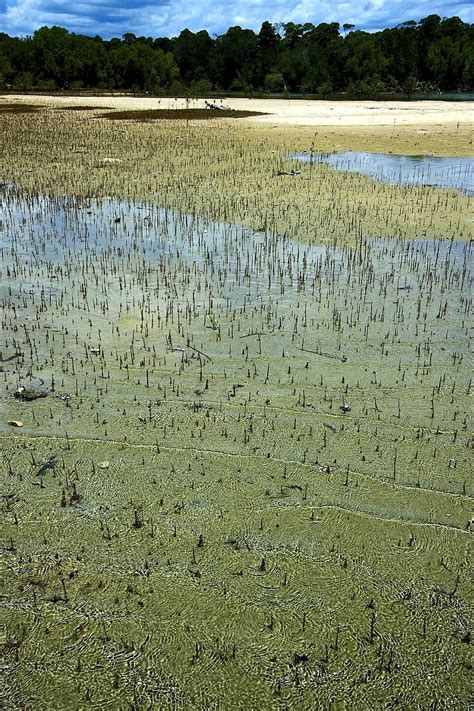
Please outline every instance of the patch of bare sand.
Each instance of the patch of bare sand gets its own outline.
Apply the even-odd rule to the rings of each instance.
[[[268,99],[246,99],[228,98],[210,101],[238,110],[253,110],[269,114],[245,120],[253,123],[277,126],[406,126],[433,126],[459,123],[472,125],[473,117],[473,104],[469,102],[427,101],[402,102],[386,101],[381,102],[369,101],[323,101]],[[145,109],[200,108],[205,107],[205,99],[162,98],[119,96],[79,96],[75,97],[30,95],[26,96],[12,95],[0,98],[0,102],[14,102],[44,105],[56,108],[75,106],[106,108],[125,110]]]

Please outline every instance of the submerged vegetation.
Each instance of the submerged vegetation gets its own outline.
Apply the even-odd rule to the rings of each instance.
[[[464,709],[470,693],[469,558],[472,451],[470,424],[469,322],[472,251],[467,197],[455,190],[394,185],[287,158],[291,150],[325,150],[346,136],[305,131],[277,133],[242,121],[109,122],[91,113],[43,111],[35,115],[0,115],[2,155],[0,299],[2,308],[0,458],[5,565],[4,700],[10,708],[310,709],[389,708]],[[425,140],[390,130],[391,146]]]

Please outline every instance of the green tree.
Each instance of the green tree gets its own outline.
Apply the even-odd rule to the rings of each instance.
[[[299,24],[292,22],[274,25],[267,21],[262,23],[259,33],[238,26],[230,27],[221,37],[213,38],[204,30],[194,33],[186,28],[175,38],[138,37],[132,33],[108,40],[75,34],[58,26],[40,28],[31,37],[15,38],[0,32],[0,86],[23,89],[101,88],[183,93],[208,93],[211,88],[233,89],[248,92],[259,89],[293,92],[304,90],[326,95],[328,90],[377,95],[381,87],[390,91],[413,90],[413,87],[472,90],[474,82],[474,27],[457,17],[442,18],[433,13],[418,22],[410,20],[396,27],[370,33],[361,31],[346,23],[340,28],[337,23]]]
[[[228,31],[217,39],[218,44],[222,57],[222,66],[221,85],[223,88],[240,87],[245,90],[248,87],[254,86],[254,76],[257,64],[258,51],[258,38],[252,30],[243,29],[239,26],[235,26],[228,29]]]
[[[283,75],[279,72],[274,71],[266,75],[264,81],[264,85],[265,89],[271,92],[281,92],[285,87]]]

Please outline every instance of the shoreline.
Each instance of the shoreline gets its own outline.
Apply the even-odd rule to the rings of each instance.
[[[365,127],[410,126],[437,126],[449,124],[468,124],[472,127],[474,114],[472,102],[452,101],[415,101],[407,103],[396,101],[334,101],[294,99],[258,99],[225,98],[217,100],[211,99],[213,103],[225,105],[234,110],[252,109],[269,115],[245,119],[246,122],[256,125],[301,126]],[[0,96],[0,106],[4,103],[32,104],[54,108],[65,106],[81,106],[89,108],[122,110],[204,108],[206,99],[162,98],[119,96],[71,96],[21,95]]]

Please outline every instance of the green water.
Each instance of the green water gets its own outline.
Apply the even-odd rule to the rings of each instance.
[[[377,239],[362,243],[356,250],[315,247],[229,225],[215,224],[141,204],[32,197],[10,187],[3,191],[0,239],[3,336],[0,434],[4,532],[4,701],[8,708],[312,709],[317,708],[465,708],[470,683],[468,647],[469,585],[467,553],[471,479],[468,320],[471,251],[469,243]],[[48,395],[27,402],[13,395],[39,378]]]

